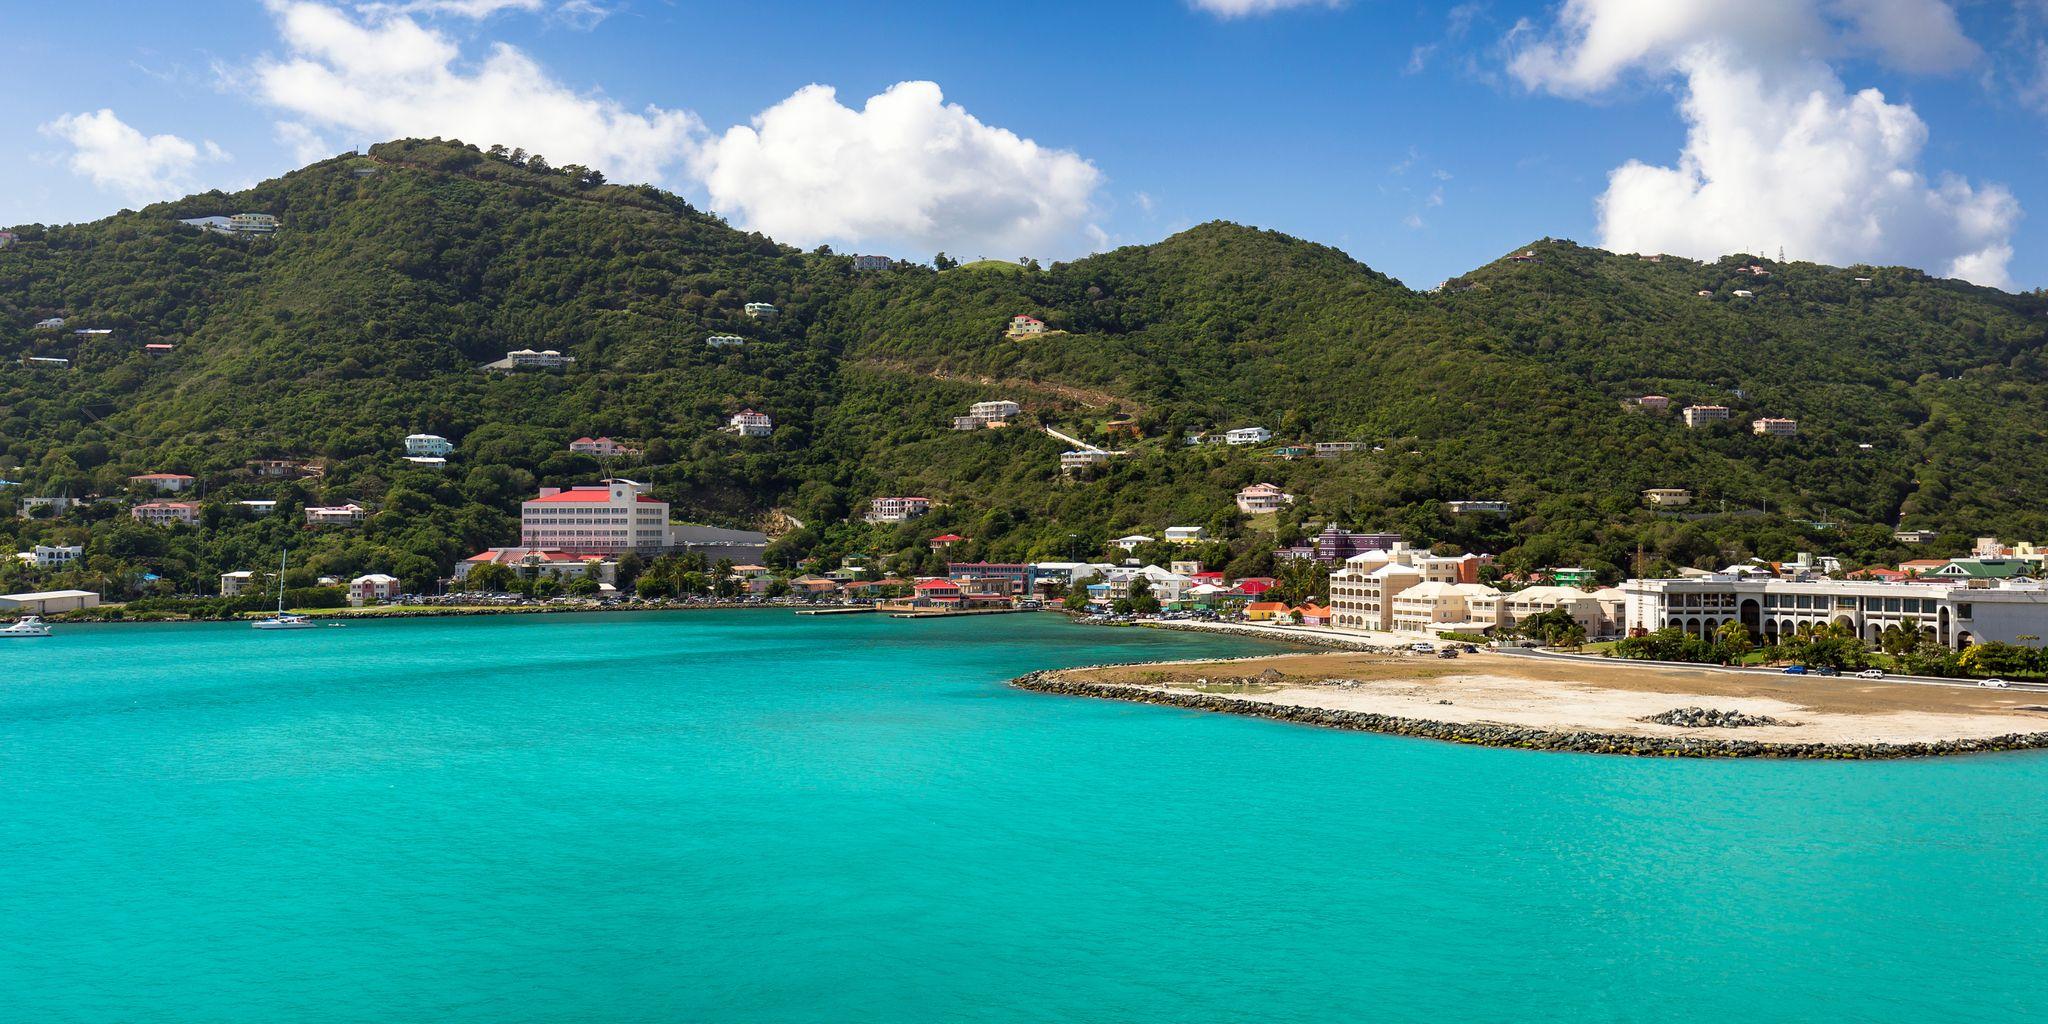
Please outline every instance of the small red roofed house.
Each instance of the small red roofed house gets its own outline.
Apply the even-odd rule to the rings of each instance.
[[[949,578],[920,579],[913,586],[913,599],[915,603],[925,606],[957,606],[962,600],[961,588]]]
[[[949,533],[933,537],[929,543],[932,551],[943,551],[967,539],[959,535]]]
[[[1331,621],[1331,611],[1328,607],[1316,605],[1312,603],[1307,603],[1296,607],[1291,610],[1297,622],[1306,626],[1328,626]]]

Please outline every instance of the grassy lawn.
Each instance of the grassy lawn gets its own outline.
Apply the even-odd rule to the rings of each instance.
[[[1029,267],[1010,261],[991,259],[986,259],[962,263],[952,270],[957,271],[997,271],[1017,274],[1030,273]]]

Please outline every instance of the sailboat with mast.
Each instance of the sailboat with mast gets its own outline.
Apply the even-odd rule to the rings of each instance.
[[[277,591],[278,604],[275,616],[256,620],[252,624],[252,628],[262,630],[314,629],[317,625],[306,617],[287,613],[284,608],[284,575],[288,550],[281,551]]]

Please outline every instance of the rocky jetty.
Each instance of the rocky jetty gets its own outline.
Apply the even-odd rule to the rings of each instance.
[[[1754,715],[1736,711],[1688,707],[1668,711],[1639,719],[1650,723],[1689,728],[1734,728],[1772,726],[1795,726],[1800,724],[1763,715]]]
[[[1072,679],[1059,670],[1030,673],[1011,682],[1020,688],[1043,693],[1109,699],[1227,713],[1333,728],[1520,749],[1664,757],[1877,760],[2048,748],[2048,732],[2016,733],[1987,738],[1905,743],[1793,743],[1695,737],[1647,737],[1588,732],[1566,732],[1514,726],[1415,719],[1362,712],[1282,705],[1201,693],[1190,693]]]

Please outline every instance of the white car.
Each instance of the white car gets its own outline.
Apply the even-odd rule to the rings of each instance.
[[[1416,653],[1430,654],[1435,652],[1435,648],[1432,643],[1424,642],[1419,642],[1411,645],[1410,650]]]
[[[1885,673],[1881,670],[1877,669],[1867,669],[1856,673],[1856,678],[1873,679],[1881,679],[1885,677]]]
[[[2005,680],[1997,678],[1983,680],[1980,684],[1981,686],[1995,688],[2007,688],[2010,684]]]

